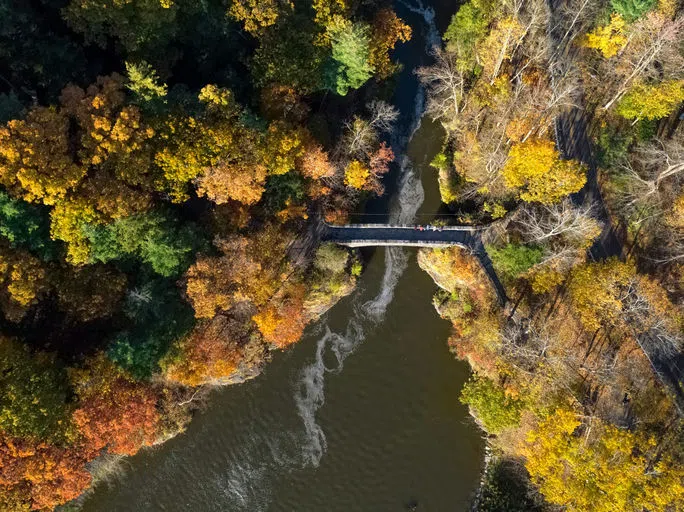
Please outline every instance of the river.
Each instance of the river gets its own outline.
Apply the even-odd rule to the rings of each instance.
[[[245,383],[215,390],[206,409],[196,415],[186,433],[124,461],[123,473],[97,488],[84,501],[82,512],[271,512],[402,511],[414,506],[419,511],[466,511],[482,470],[484,450],[482,436],[457,398],[470,373],[466,364],[455,360],[446,347],[451,326],[438,317],[430,302],[436,286],[415,262],[415,250],[392,248],[366,252],[367,265],[356,292],[336,305],[326,316],[308,329],[302,341],[288,351],[277,354],[260,377]],[[423,8],[413,0],[413,4],[397,3],[397,12],[414,27],[414,39],[396,52],[404,66],[394,100],[402,114],[400,128],[392,141],[398,164],[387,199],[370,203],[368,212],[387,212],[392,221],[412,222],[417,213],[423,223],[440,205],[435,172],[428,165],[440,147],[442,132],[428,120],[419,121],[424,98],[412,71],[428,59],[426,49],[436,39],[458,4],[449,0],[425,2],[435,9]]]

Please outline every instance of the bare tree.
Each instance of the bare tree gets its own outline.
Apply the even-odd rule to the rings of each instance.
[[[384,101],[378,100],[374,100],[367,105],[367,108],[370,114],[368,122],[371,127],[377,131],[389,133],[393,130],[395,123],[399,116],[399,111],[392,105]]]
[[[515,222],[525,241],[531,243],[544,245],[547,253],[544,261],[547,263],[553,261],[558,267],[570,267],[578,258],[582,252],[601,232],[600,222],[596,219],[592,206],[575,206],[569,198],[560,203],[552,205],[526,205],[521,207],[515,217]]]
[[[679,50],[684,30],[684,16],[680,16],[674,20],[670,20],[655,13],[651,13],[633,24],[627,45],[620,55],[620,62],[627,64],[623,69],[619,69],[614,92],[603,107],[606,111],[627,92],[629,88],[637,79],[645,77],[651,72],[658,74],[662,73],[671,78],[676,78],[682,75],[684,58]],[[657,59],[660,69],[652,69]]]
[[[398,110],[393,106],[383,101],[374,101],[366,105],[370,115],[366,120],[355,116],[353,120],[345,122],[345,134],[342,140],[342,146],[343,152],[350,156],[357,156],[359,155],[368,156],[378,141],[380,133],[385,132],[391,132],[395,122],[399,115]]]
[[[426,109],[426,113],[434,120],[441,120],[446,128],[453,130],[459,114],[464,107],[464,90],[465,82],[464,73],[458,68],[456,55],[436,47],[432,50],[435,62],[432,66],[419,68],[416,73],[421,83],[426,86],[428,95]]]
[[[616,178],[620,185],[616,193],[616,205],[624,216],[636,224],[648,226],[649,230],[659,241],[656,248],[659,255],[656,259],[663,261],[675,260],[684,257],[684,233],[680,226],[662,221],[673,209],[674,201],[681,195],[684,188],[684,131],[680,130],[671,140],[657,140],[636,147],[631,156],[618,166],[620,173]]]
[[[653,142],[637,146],[633,154],[643,170],[644,180],[642,180],[647,186],[648,194],[656,194],[665,180],[684,172],[684,130],[680,130],[675,137],[665,141],[657,139]]]
[[[673,315],[667,314],[663,311],[663,304],[658,307],[653,303],[653,298],[642,290],[638,276],[628,286],[622,299],[623,309],[623,317],[628,325],[632,328],[639,344],[650,359],[671,357],[679,353],[684,346],[684,341],[678,325]]]

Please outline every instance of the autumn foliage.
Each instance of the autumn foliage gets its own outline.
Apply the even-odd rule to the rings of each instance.
[[[138,383],[111,362],[101,356],[90,361],[84,369],[73,370],[72,378],[75,390],[79,398],[79,407],[73,412],[74,422],[90,450],[97,451],[106,448],[110,453],[125,454],[134,454],[143,446],[151,445],[155,441],[160,418],[156,410],[157,397],[154,391],[142,383]]]
[[[343,248],[335,256],[343,264],[327,274],[314,264],[317,241],[308,235],[320,216],[346,216],[359,197],[345,183],[344,171],[354,159],[369,175],[355,182],[362,190],[382,193],[381,179],[394,156],[384,141],[397,114],[364,122],[364,145],[351,154],[340,128],[369,113],[357,102],[337,98],[339,109],[320,102],[318,92],[355,90],[371,79],[384,80],[399,69],[390,55],[397,44],[408,40],[412,30],[390,9],[338,0],[316,0],[308,6],[280,0],[237,0],[226,3],[170,0],[67,0],[43,6],[17,1],[0,9],[0,291],[0,511],[50,510],[75,499],[90,486],[100,458],[117,459],[174,436],[186,427],[202,387],[228,384],[256,376],[273,351],[296,344],[307,325],[352,290],[362,265]]]
[[[11,437],[2,434],[0,438],[0,505],[8,512],[51,509],[78,497],[91,484],[91,475],[85,470],[86,454],[78,447],[59,447],[43,442]]]

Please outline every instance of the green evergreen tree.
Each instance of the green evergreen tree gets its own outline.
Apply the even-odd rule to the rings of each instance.
[[[110,359],[139,379],[148,378],[159,370],[159,361],[167,352],[172,343],[188,333],[194,325],[194,312],[191,306],[182,299],[179,291],[172,282],[163,279],[154,278],[147,280],[142,280],[141,284],[128,293],[123,310],[125,315],[130,321],[130,326],[116,335],[113,339],[108,350]]]
[[[91,260],[105,263],[133,256],[150,265],[157,274],[167,277],[176,276],[185,271],[192,262],[193,255],[202,244],[198,231],[189,224],[182,224],[169,215],[159,211],[155,211],[120,219],[109,225],[103,226],[84,226],[84,234],[91,242]]]
[[[461,402],[471,407],[474,414],[488,433],[496,434],[507,428],[518,425],[523,407],[522,401],[512,399],[505,394],[504,390],[488,378],[474,376],[464,387],[461,394]]]
[[[360,23],[349,23],[333,30],[331,34],[332,48],[332,61],[328,64],[327,75],[327,87],[343,97],[350,89],[358,89],[373,75],[374,69],[370,62],[370,30],[367,25]]]
[[[528,246],[521,244],[510,243],[499,249],[489,246],[488,245],[487,250],[497,271],[501,273],[508,278],[515,279],[541,261],[543,257],[544,252],[542,248],[535,246]]]
[[[657,4],[657,0],[611,0],[611,4],[615,12],[621,15],[626,20],[631,22],[637,19],[653,8]]]
[[[6,239],[12,247],[19,247],[27,249],[45,260],[52,260],[57,255],[57,245],[50,239],[49,226],[49,218],[47,212],[39,207],[11,197],[4,191],[0,191],[0,236]]]

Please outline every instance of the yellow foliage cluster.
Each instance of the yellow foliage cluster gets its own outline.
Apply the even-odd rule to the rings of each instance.
[[[291,11],[295,7],[291,1],[275,0],[234,0],[227,13],[236,20],[243,23],[244,29],[251,34],[256,35],[265,28],[269,27],[275,24],[281,14],[281,10],[285,8]]]
[[[357,160],[352,160],[345,169],[345,175],[344,182],[346,186],[360,190],[366,189],[371,174],[369,169],[361,162]]]
[[[335,18],[344,18],[348,15],[349,7],[346,0],[313,0],[313,6],[315,13],[315,22],[323,27],[329,27]]]
[[[537,270],[533,270],[531,277],[531,283],[533,292],[539,294],[544,294],[550,292],[564,281],[564,274],[549,266],[545,266]]]
[[[265,189],[266,173],[265,167],[260,165],[232,165],[228,163],[221,163],[216,166],[207,168],[199,179],[197,189],[198,195],[205,196],[216,204],[224,204],[231,200],[239,201],[244,204],[253,204],[259,201]]]
[[[575,433],[582,425],[578,415],[571,409],[559,408],[542,420],[529,433],[521,451],[526,458],[526,467],[534,483],[538,485],[547,500],[554,504],[563,505],[564,509],[573,512],[593,511],[598,512],[630,511],[637,512],[644,510],[660,511],[675,510],[684,504],[684,471],[672,461],[665,459],[655,462],[652,457],[656,444],[655,439],[620,429],[602,422],[598,419],[593,419],[589,438]]]
[[[222,254],[221,256],[207,256],[198,258],[196,262],[187,272],[186,292],[198,318],[211,318],[220,311],[224,311],[243,301],[249,301],[258,306],[264,304],[273,294],[284,277],[281,273],[282,252],[287,241],[277,229],[269,227],[249,239],[237,237],[215,242]]]
[[[684,80],[667,80],[653,84],[636,83],[619,102],[615,111],[622,117],[633,119],[647,119],[651,120],[666,117],[676,110],[684,98]]]
[[[544,204],[551,204],[559,201],[569,194],[579,191],[584,185],[586,181],[585,170],[581,164],[574,160],[562,160],[559,153],[555,148],[554,142],[546,139],[535,139],[513,145],[509,151],[508,160],[502,172],[507,187],[520,189],[520,197],[524,200],[530,202],[540,202]]]
[[[15,250],[5,247],[0,247],[0,283],[5,289],[0,296],[0,304],[6,317],[13,321],[19,321],[25,314],[29,307],[36,303],[41,295],[47,292],[49,285],[45,265],[38,259],[27,252]]]
[[[103,222],[103,218],[85,198],[76,197],[61,202],[55,206],[51,212],[51,223],[50,230],[52,239],[67,241],[67,261],[75,265],[85,264],[89,261],[90,255],[89,243],[81,229],[82,223],[97,224]]]
[[[411,27],[405,23],[390,9],[379,10],[373,21],[369,61],[370,66],[376,70],[377,78],[384,79],[390,76],[398,67],[390,61],[389,52],[396,46],[397,42],[406,42],[410,40],[412,33]]]
[[[286,124],[282,122],[274,122],[269,125],[263,147],[262,154],[262,160],[269,172],[269,174],[278,175],[284,174],[294,169],[297,158],[303,154],[303,144],[308,134],[302,129],[294,129],[288,128]]]
[[[69,118],[53,108],[35,107],[30,110],[24,120],[11,120],[6,127],[0,127],[0,183],[25,200],[53,205],[65,196],[69,190],[75,188],[86,173],[85,167],[75,163],[70,152],[69,129]]]
[[[279,348],[284,348],[298,341],[301,337],[307,322],[304,312],[304,299],[306,291],[305,287],[301,285],[294,285],[265,305],[253,318],[262,335],[267,342],[272,343]]]
[[[635,277],[636,269],[632,264],[624,263],[614,258],[604,262],[590,263],[577,267],[573,270],[568,290],[571,302],[585,328],[590,331],[594,331],[605,325],[614,325],[618,320],[623,307],[621,300],[622,290]]]
[[[145,146],[145,142],[154,136],[154,130],[141,122],[141,113],[138,107],[125,104],[125,96],[123,88],[124,78],[115,73],[105,77],[98,77],[96,83],[88,87],[86,91],[76,86],[70,85],[63,90],[60,99],[64,112],[77,119],[83,133],[81,141],[82,146],[80,158],[94,165],[100,165],[112,158],[125,159]],[[136,162],[136,174],[145,173],[146,167],[139,158]]]
[[[625,33],[626,22],[619,14],[613,13],[609,24],[604,26],[598,27],[592,32],[588,33],[582,43],[583,47],[599,50],[606,59],[610,58],[618,54],[624,48],[627,43],[628,39]]]
[[[509,16],[499,20],[483,41],[477,45],[477,54],[478,60],[483,69],[483,74],[491,82],[498,77],[503,65],[510,59],[515,49],[520,43],[526,32],[525,29],[515,17]]]

